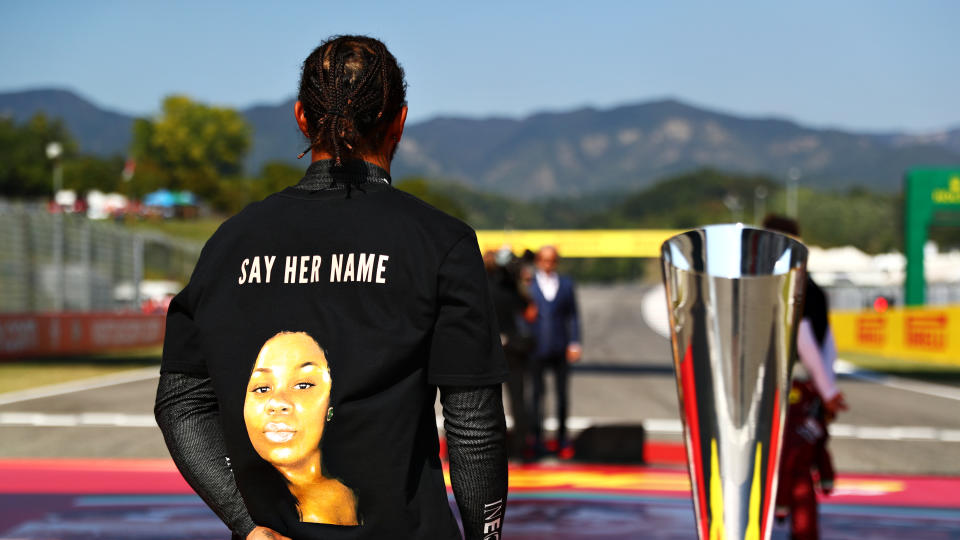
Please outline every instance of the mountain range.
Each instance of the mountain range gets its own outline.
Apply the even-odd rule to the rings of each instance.
[[[899,190],[905,169],[916,166],[960,166],[960,128],[927,134],[871,133],[809,127],[783,118],[737,116],[696,107],[672,98],[603,109],[585,108],[563,112],[538,113],[521,119],[444,117],[408,125],[394,163],[394,177],[417,175],[459,181],[476,188],[526,198],[569,195],[642,188],[667,175],[707,166],[732,172],[765,174],[782,179],[792,167],[800,171],[802,185],[840,189],[857,186],[888,192]],[[0,93],[0,113],[21,122],[38,112],[61,118],[77,140],[82,151],[100,155],[124,154],[129,146],[133,116],[106,110],[68,90],[42,89]],[[246,161],[247,172],[255,175],[265,163],[276,160],[294,163],[305,142],[292,120],[293,99],[274,105],[257,105],[240,110],[254,129],[253,147]]]

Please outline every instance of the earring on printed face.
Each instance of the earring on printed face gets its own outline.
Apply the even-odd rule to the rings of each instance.
[[[326,416],[326,421],[331,421],[333,417],[333,408],[331,405],[328,409]]]

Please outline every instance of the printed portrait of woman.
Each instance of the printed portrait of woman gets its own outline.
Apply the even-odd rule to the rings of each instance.
[[[282,474],[292,495],[296,499],[301,521],[339,525],[358,525],[357,499],[353,491],[338,479],[327,476],[322,464],[321,442],[325,425],[332,417],[330,405],[331,377],[325,353],[312,337],[302,332],[280,332],[265,342],[258,355],[248,383],[243,412],[248,435],[256,452]]]

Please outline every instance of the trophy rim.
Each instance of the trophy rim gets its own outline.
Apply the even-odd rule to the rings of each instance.
[[[733,223],[710,224],[690,229],[669,237],[661,245],[661,261],[665,268],[668,264],[682,271],[711,276],[715,278],[740,279],[762,278],[772,275],[780,275],[793,271],[805,271],[810,249],[797,237],[768,229],[737,222]],[[691,264],[692,253],[683,253],[695,242],[703,246],[707,245],[710,238],[715,238],[714,243],[720,243],[720,238],[727,244],[734,240],[738,241],[747,235],[766,237],[775,241],[769,243],[778,245],[781,257],[789,255],[788,259],[769,272],[760,271],[748,272],[732,270],[728,267],[719,271],[711,268],[708,262],[700,261],[699,265]]]

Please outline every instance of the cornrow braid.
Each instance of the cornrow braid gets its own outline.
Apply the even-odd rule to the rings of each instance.
[[[310,144],[301,156],[310,150],[322,150],[332,155],[337,166],[341,165],[343,159],[355,159],[379,150],[390,124],[405,104],[406,87],[403,70],[381,41],[365,36],[339,36],[327,40],[314,50],[304,61],[298,97],[307,120],[307,131]]]
[[[340,47],[341,43],[338,39],[332,45],[328,53],[330,57],[330,61],[324,61],[321,65],[321,70],[328,66],[332,66],[333,75],[330,78],[331,83],[328,88],[332,89],[333,99],[333,110],[328,109],[324,112],[325,118],[329,123],[329,130],[334,152],[336,164],[341,165],[340,145],[340,140],[346,133],[338,132],[343,116],[345,107],[342,103],[343,99],[342,96],[343,92],[341,83],[345,69],[345,62],[337,62]]]
[[[382,117],[383,111],[387,105],[388,96],[387,92],[388,90],[386,86],[384,86],[382,95],[381,110],[378,114],[378,119]],[[381,76],[381,80],[387,80],[387,74],[386,63],[381,61],[380,64]],[[378,43],[379,50],[381,56],[386,56],[387,52],[385,47],[382,43]]]

